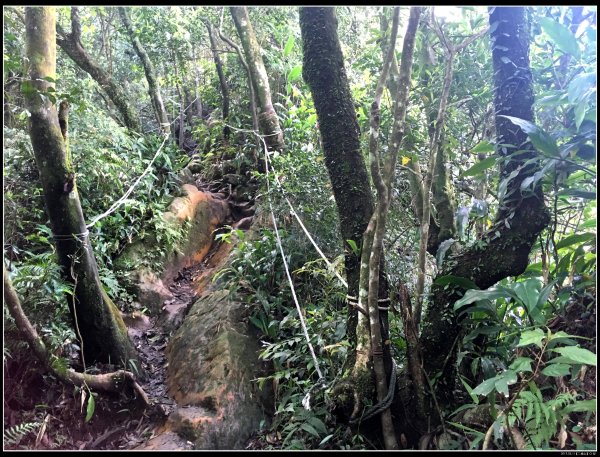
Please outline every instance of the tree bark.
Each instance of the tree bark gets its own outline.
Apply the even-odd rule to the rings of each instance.
[[[259,111],[258,118],[261,132],[265,137],[265,141],[269,150],[274,150],[283,151],[284,147],[283,133],[280,126],[278,118],[272,103],[270,87],[266,70],[262,59],[258,42],[248,16],[248,12],[246,7],[230,7],[230,11],[240,38],[246,57],[246,61],[249,67],[252,81],[259,105]]]
[[[170,129],[167,113],[160,93],[160,89],[155,70],[153,65],[145,49],[136,35],[130,19],[124,7],[119,7],[118,9],[123,23],[129,34],[134,48],[143,65],[149,88],[148,92],[150,96],[157,120],[159,124],[159,131],[168,133]]]
[[[137,132],[141,132],[141,124],[138,114],[130,104],[127,97],[121,88],[108,73],[99,66],[85,50],[81,42],[81,26],[79,18],[79,12],[77,7],[71,7],[71,18],[72,30],[70,34],[61,33],[61,36],[56,38],[56,42],[77,65],[89,74],[101,87],[107,94],[121,115],[124,123],[127,128]]]
[[[417,220],[421,222],[423,211],[423,192],[424,180],[418,160],[414,159],[409,161],[406,165],[408,172],[408,179],[412,197],[412,207]],[[430,217],[430,232],[428,242],[427,251],[432,255],[436,254],[439,244],[442,240],[438,242],[438,235],[440,232],[440,227],[432,214]],[[399,70],[397,61],[395,55],[390,69],[390,77],[387,81],[387,87],[392,96],[398,92],[398,86]],[[383,34],[387,28],[388,21],[386,15],[382,13],[380,23],[380,28]],[[435,113],[433,113],[434,118],[429,120],[434,123],[435,117]],[[385,44],[385,40],[382,40],[382,48]],[[408,146],[407,150],[413,149]]]
[[[219,35],[222,40],[235,49],[242,65],[246,71],[248,78],[248,83],[250,94],[250,107],[252,119],[252,125],[254,131],[259,131],[259,124],[257,115],[256,102],[256,96],[251,76],[250,69],[243,55],[243,53],[239,46],[220,31],[219,30]]]
[[[494,226],[482,237],[486,247],[477,246],[463,251],[445,261],[443,270],[438,276],[453,275],[471,279],[480,289],[486,289],[502,279],[520,274],[527,268],[530,251],[538,235],[548,224],[549,216],[544,204],[541,186],[537,186],[533,193],[521,195],[520,190],[521,181],[536,171],[535,165],[525,165],[524,161],[536,157],[536,152],[524,133],[501,115],[510,115],[533,122],[533,85],[529,62],[529,37],[525,16],[525,9],[521,7],[490,7],[490,17],[495,99],[497,143],[498,153],[511,159],[501,170],[502,180],[515,170],[516,176],[508,182],[507,198],[501,203]],[[453,311],[453,303],[463,295],[464,290],[459,287],[445,288],[434,283],[432,287],[432,297],[424,321],[422,336],[424,368],[431,378],[441,372],[441,376],[436,385],[438,400],[452,406],[455,399],[453,392],[456,375],[455,364],[457,343],[461,333],[461,323]],[[527,152],[513,155],[519,149]]]
[[[345,70],[343,57],[337,34],[337,21],[333,8],[302,7],[300,11],[300,21],[304,50],[303,76],[310,88],[317,113],[325,157],[325,163],[328,171],[339,216],[341,232],[344,241],[346,270],[349,296],[357,296],[360,271],[360,257],[353,253],[347,240],[353,240],[357,246],[362,246],[363,235],[373,212],[374,204],[366,167],[360,149],[360,132],[352,98]],[[349,308],[348,332],[351,337],[355,335],[358,315],[356,309]]]
[[[367,309],[370,323],[371,349],[376,380],[377,399],[382,403],[388,392],[383,359],[383,342],[381,338],[379,305],[378,300],[380,268],[386,224],[397,157],[404,134],[415,39],[421,12],[421,8],[411,8],[409,22],[405,36],[401,63],[398,80],[398,92],[395,97],[394,119],[390,146],[383,170],[380,169],[380,156],[378,144],[379,131],[380,101],[393,57],[398,24],[399,9],[395,8],[390,41],[384,62],[374,101],[371,108],[369,149],[371,172],[377,191],[377,205],[374,215],[375,224],[369,224],[369,230],[373,231],[372,244],[369,236],[363,244],[363,252],[370,253],[368,264],[368,293],[363,287],[364,281],[362,275],[366,273],[366,268],[361,268],[361,288],[359,292],[359,307],[363,296],[368,295]],[[386,449],[398,449],[398,447],[390,412],[388,408],[381,414],[382,428]]]
[[[45,78],[56,78],[56,62],[55,7],[34,7],[26,9],[26,54],[29,60],[28,81],[29,90],[24,92],[30,116],[30,134],[36,163],[39,170],[47,212],[50,220],[59,262],[65,279],[74,285],[74,301],[70,303],[77,333],[81,339],[84,355],[88,362],[98,361],[115,363],[125,366],[131,361],[137,361],[137,355],[128,337],[126,328],[119,311],[107,295],[100,282],[96,262],[90,243],[76,186],[74,170],[65,136],[63,137],[56,108],[47,97],[39,97],[55,85]],[[61,117],[66,132],[66,112]]]
[[[224,123],[228,123],[230,98],[229,89],[223,68],[223,64],[220,57],[216,42],[214,27],[207,21],[205,21],[211,46],[211,49],[213,58],[217,72],[221,89],[221,93],[223,98],[222,103],[222,110],[223,108],[222,117]],[[230,126],[225,125],[223,129],[223,136],[225,141],[227,141],[231,132]]]

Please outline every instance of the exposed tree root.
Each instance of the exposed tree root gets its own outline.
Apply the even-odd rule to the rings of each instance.
[[[126,386],[141,398],[147,407],[150,403],[148,397],[137,381],[133,373],[123,370],[97,375],[93,375],[77,372],[71,369],[67,370],[60,369],[59,358],[49,352],[44,343],[22,309],[21,303],[11,282],[5,267],[3,266],[4,298],[11,315],[15,320],[17,327],[40,361],[61,381],[70,385],[85,386],[91,389],[104,392],[122,392]]]

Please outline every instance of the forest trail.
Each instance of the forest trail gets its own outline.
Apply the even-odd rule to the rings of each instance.
[[[150,406],[143,411],[139,420],[131,420],[125,425],[121,422],[108,427],[101,435],[92,442],[87,444],[86,449],[136,449],[159,450],[186,450],[193,449],[193,443],[183,438],[181,432],[173,431],[182,429],[181,422],[185,423],[190,418],[180,411],[188,411],[211,420],[214,415],[204,409],[187,405],[179,405],[169,392],[168,366],[170,362],[168,348],[171,338],[182,324],[190,309],[201,296],[210,296],[209,286],[213,277],[225,264],[234,245],[229,243],[222,243],[214,240],[214,234],[225,226],[247,229],[253,217],[253,208],[250,202],[229,202],[230,214],[223,225],[213,232],[212,237],[213,241],[206,255],[192,265],[180,269],[165,285],[173,297],[164,302],[160,315],[150,316],[137,312],[124,316],[129,335],[139,354],[146,377],[139,382],[150,400]],[[219,188],[199,180],[195,182],[198,190],[212,196],[223,197],[218,193]]]
[[[195,301],[204,291],[214,274],[223,266],[232,247],[230,244],[214,242],[208,254],[199,263],[181,270],[167,287],[174,295],[173,299],[166,301],[160,316],[149,318],[145,316],[128,326],[130,337],[139,352],[146,378],[140,383],[150,399],[152,411],[150,415],[153,434],[159,434],[164,433],[165,424],[171,413],[177,409],[177,402],[167,393],[167,369],[169,361],[166,352],[171,332],[164,325],[173,320],[174,316],[180,315],[182,319]],[[160,449],[176,449],[189,448],[189,443],[178,439],[174,433],[169,439],[160,441]],[[144,438],[139,436],[128,441],[132,448],[143,446]]]

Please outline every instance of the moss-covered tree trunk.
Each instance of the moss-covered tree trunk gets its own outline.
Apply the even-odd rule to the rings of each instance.
[[[101,361],[124,365],[137,358],[119,311],[107,295],[100,282],[96,262],[90,243],[76,186],[74,169],[66,142],[66,105],[62,106],[63,111],[60,124],[56,108],[45,95],[54,84],[47,79],[56,79],[56,12],[54,7],[26,8],[26,53],[28,60],[28,71],[23,90],[30,114],[30,134],[37,166],[39,170],[47,212],[50,221],[59,261],[65,279],[74,284],[74,300],[70,303],[76,332],[80,337],[86,362]]]
[[[159,130],[169,133],[170,128],[167,113],[160,93],[160,89],[155,70],[153,65],[145,49],[136,34],[130,19],[124,7],[118,7],[119,13],[132,42],[134,48],[142,63],[145,73],[149,88],[148,92],[150,96],[157,120],[159,124]]]
[[[278,118],[272,103],[269,81],[261,55],[260,48],[248,16],[248,12],[246,7],[229,7],[244,50],[252,81],[259,105],[259,112],[258,117],[261,134],[265,135],[265,142],[270,150],[275,150],[282,151],[284,147],[283,133],[281,130]]]
[[[217,47],[216,32],[213,26],[207,21],[205,21],[211,46],[212,54],[220,84],[222,97],[222,114],[223,122],[227,123],[229,116],[229,108],[230,100],[229,87],[224,72],[223,64],[219,54],[219,50]],[[223,129],[223,135],[226,142],[228,140],[231,130],[229,126],[225,125]]]
[[[121,115],[124,125],[132,131],[141,132],[141,123],[137,112],[131,105],[125,93],[122,89],[107,72],[98,65],[86,51],[81,42],[81,26],[79,18],[79,12],[77,7],[71,7],[71,23],[72,29],[70,34],[63,33],[55,39],[58,44],[72,60],[95,80],[106,93]]]
[[[532,193],[522,194],[520,188],[521,181],[536,171],[535,165],[524,166],[524,162],[535,157],[537,153],[522,130],[500,115],[514,116],[533,122],[533,99],[532,77],[529,64],[529,36],[524,7],[498,7],[490,9],[490,17],[496,116],[496,143],[499,154],[511,158],[501,170],[501,179],[506,179],[511,172],[516,171],[516,175],[508,182],[506,197],[501,202],[495,223],[483,238],[486,247],[479,245],[449,257],[444,263],[444,269],[439,275],[454,275],[470,279],[482,290],[507,277],[520,274],[527,268],[531,247],[549,220],[540,185]],[[456,381],[455,360],[462,326],[453,311],[454,302],[463,295],[464,290],[457,287],[447,288],[433,284],[431,293],[432,297],[423,322],[422,340],[424,367],[430,378],[442,373],[437,385],[437,400],[451,406],[455,397],[453,393]],[[517,150],[526,152],[513,155]]]
[[[311,90],[318,118],[325,159],[339,216],[341,232],[345,248],[345,264],[348,286],[348,293],[353,296],[357,296],[360,271],[360,258],[353,253],[346,240],[353,240],[357,246],[362,246],[363,234],[373,213],[374,204],[366,166],[361,152],[359,127],[352,97],[344,66],[344,61],[337,33],[337,22],[334,9],[329,7],[305,7],[300,9],[300,23],[304,48],[303,75]],[[349,332],[356,328],[357,313],[356,309],[351,309],[352,321],[349,322]]]

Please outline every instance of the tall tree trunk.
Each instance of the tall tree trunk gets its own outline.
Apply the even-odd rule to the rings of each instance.
[[[26,54],[29,60],[28,78],[27,85],[34,88],[24,91],[30,116],[30,133],[35,159],[40,173],[47,213],[50,219],[59,262],[65,279],[74,285],[74,301],[70,303],[76,331],[80,338],[86,362],[100,361],[126,365],[137,358],[119,311],[103,289],[99,277],[95,258],[90,243],[76,186],[74,169],[68,148],[67,135],[67,102],[61,103],[60,123],[55,106],[45,97],[41,98],[39,93],[45,93],[55,85],[44,78],[56,78],[56,33],[55,28],[56,12],[54,7],[31,7],[26,9]]]
[[[131,130],[141,133],[141,123],[137,112],[130,104],[127,97],[122,89],[107,72],[98,65],[85,50],[81,42],[81,26],[79,18],[79,12],[77,7],[71,7],[71,21],[72,29],[70,34],[62,33],[55,39],[58,44],[76,64],[90,75],[101,87],[107,94],[121,115],[125,126]]]
[[[243,47],[252,80],[259,104],[259,113],[258,117],[261,132],[265,137],[265,141],[269,150],[274,150],[283,151],[284,147],[283,133],[280,127],[278,118],[272,103],[270,87],[266,70],[262,59],[258,42],[248,16],[248,12],[246,7],[229,7]]]
[[[123,23],[129,34],[134,48],[143,65],[149,88],[148,92],[152,101],[157,120],[159,124],[159,130],[168,133],[170,129],[168,118],[160,92],[159,85],[154,67],[145,49],[136,34],[130,19],[124,6],[118,8]]]
[[[250,93],[249,97],[250,99],[250,107],[252,119],[252,124],[254,132],[259,130],[259,124],[256,109],[256,96],[253,84],[249,67],[245,59],[242,51],[238,45],[219,31],[220,38],[230,46],[235,49],[242,65],[246,71],[248,79],[248,85]]]
[[[229,89],[225,76],[221,59],[219,55],[219,51],[217,47],[214,27],[207,21],[205,21],[211,46],[211,49],[220,84],[223,101],[222,109],[223,108],[222,118],[224,123],[228,123],[230,98]],[[227,141],[229,137],[231,130],[229,126],[225,124],[223,131],[224,140]]]
[[[178,123],[179,125],[177,129],[175,129],[175,139],[180,148],[183,149],[184,138],[185,118],[185,99],[184,94],[181,87],[182,84],[179,72],[178,58],[176,53],[173,53],[173,59],[176,82],[176,87],[179,98],[179,110]]]
[[[538,235],[548,224],[549,216],[544,204],[541,186],[537,186],[533,193],[521,196],[520,185],[524,178],[534,175],[536,166],[523,164],[537,155],[526,134],[501,115],[515,116],[533,122],[533,85],[529,62],[529,36],[524,7],[491,7],[490,17],[495,99],[497,145],[498,153],[511,158],[501,171],[501,179],[506,179],[511,172],[515,171],[515,175],[508,183],[507,197],[502,201],[494,225],[482,238],[487,248],[475,247],[461,252],[448,258],[440,275],[454,275],[470,279],[482,290],[507,277],[521,274],[527,268],[530,251]],[[422,336],[424,368],[431,378],[441,372],[441,376],[436,385],[438,400],[449,405],[454,404],[455,361],[461,325],[453,310],[453,305],[465,291],[459,287],[446,288],[433,284],[432,289],[432,298],[424,319]],[[519,70],[519,84],[513,84],[515,65]],[[518,150],[527,152],[513,155]]]
[[[199,90],[199,84],[200,86],[199,78],[198,65],[195,52],[195,46],[191,45],[192,59],[192,63],[194,71],[194,88],[195,98],[194,102],[196,113],[199,118],[202,118],[202,110],[203,112],[202,102]]]
[[[310,88],[317,113],[325,157],[325,163],[328,171],[339,216],[341,232],[345,249],[345,267],[347,278],[349,295],[357,296],[360,271],[360,258],[354,254],[346,240],[353,240],[357,246],[362,246],[363,235],[375,208],[367,171],[360,148],[360,131],[345,70],[343,57],[337,34],[337,21],[333,7],[302,7],[300,11],[300,22],[304,51],[303,76]],[[350,308],[349,313],[348,332],[354,340],[358,316],[356,309]]]
[[[378,301],[380,264],[382,258],[383,244],[398,153],[403,139],[405,128],[405,118],[407,110],[414,45],[421,12],[420,8],[411,8],[410,17],[404,41],[401,65],[397,82],[398,92],[395,97],[394,119],[389,150],[382,171],[378,141],[379,135],[380,101],[395,51],[395,43],[398,26],[399,7],[394,10],[391,38],[385,58],[374,101],[371,108],[369,149],[371,172],[377,191],[377,206],[366,233],[363,248],[362,263],[366,263],[368,255],[368,270],[361,264],[361,272],[359,296],[359,307],[362,303],[361,298],[367,296],[368,300],[366,304],[370,322],[371,350],[376,381],[377,398],[379,402],[383,402],[388,393],[387,378],[385,374],[383,359],[383,343],[380,330],[380,307]],[[390,410],[386,408],[381,417],[384,440],[386,449],[398,449]],[[364,286],[368,282],[368,291]]]

